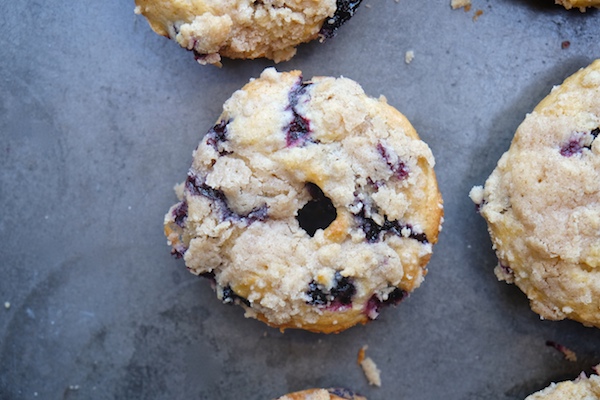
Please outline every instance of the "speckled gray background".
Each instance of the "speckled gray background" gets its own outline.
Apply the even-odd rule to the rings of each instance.
[[[281,332],[244,317],[241,308],[221,305],[207,282],[188,273],[181,260],[171,258],[162,230],[163,214],[175,200],[172,185],[184,179],[194,147],[220,114],[221,106],[231,93],[272,63],[265,61],[226,61],[222,69],[201,66],[175,44],[152,33],[144,17],[133,15],[134,1],[1,1],[0,6],[0,363],[0,399],[246,399],[267,400],[293,390],[324,386],[346,386],[375,399],[520,399],[556,380],[571,379],[600,362],[600,331],[569,321],[540,321],[519,289],[497,281],[492,272],[495,262],[485,225],[466,196],[471,186],[482,183],[507,147],[519,122],[555,84],[600,55],[600,12],[568,12],[546,0],[475,0],[471,12],[450,9],[448,0],[365,0],[356,15],[331,42],[302,45],[294,59],[276,66],[281,70],[302,69],[305,75],[343,75],[356,80],[373,96],[383,95],[409,118],[436,155],[438,177],[446,208],[446,221],[423,285],[398,307],[385,310],[377,321],[330,337],[298,331]],[[355,359],[363,344],[382,371],[382,388],[369,387]],[[571,362],[545,343],[549,339],[575,350],[579,361]],[[408,49],[415,52],[413,63],[406,65],[403,56]],[[479,19],[472,21],[477,9],[484,10]]]

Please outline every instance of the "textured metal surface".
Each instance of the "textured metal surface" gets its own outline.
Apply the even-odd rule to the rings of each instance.
[[[446,207],[446,220],[424,284],[398,307],[385,310],[376,322],[330,336],[294,331],[281,332],[244,317],[241,309],[220,304],[207,282],[189,274],[180,260],[171,259],[162,231],[163,215],[175,199],[171,186],[184,178],[194,147],[220,114],[222,102],[270,63],[266,61],[226,61],[221,69],[196,65],[191,55],[151,31],[143,17],[133,15],[133,1],[63,2],[51,0],[0,2],[0,394],[1,399],[270,399],[289,391],[322,386],[347,386],[373,399],[519,399],[557,379],[571,379],[600,361],[600,331],[572,322],[539,321],[519,289],[496,281],[492,271],[495,261],[486,227],[466,195],[473,184],[482,184],[508,146],[518,123],[555,84],[600,55],[600,12],[568,12],[546,0],[475,0],[471,12],[450,9],[448,0],[365,0],[353,19],[330,42],[302,45],[295,59],[277,66],[280,70],[301,69],[305,75],[343,75],[357,80],[371,96],[382,94],[408,117],[436,155],[438,176]],[[382,388],[369,387],[355,359],[362,345],[382,370]],[[545,343],[549,339],[575,350],[579,361],[571,362]],[[408,66],[404,60],[405,51],[414,50],[415,58]],[[473,22],[478,9],[484,13]]]

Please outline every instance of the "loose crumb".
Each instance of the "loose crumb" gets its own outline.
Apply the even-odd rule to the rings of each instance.
[[[470,190],[469,195],[470,198],[475,204],[479,206],[483,204],[484,198],[484,190],[483,186],[477,185],[479,186],[475,186]]]
[[[368,381],[369,385],[373,385],[379,387],[381,386],[380,370],[377,367],[374,361],[370,357],[366,357],[361,363],[362,368]]]
[[[4,303],[4,305],[5,309],[9,309],[11,307],[11,303],[7,301]]]
[[[452,9],[465,8],[465,11],[469,11],[467,10],[470,9],[471,5],[471,0],[451,0],[451,5]]]
[[[546,341],[546,345],[554,348],[563,354],[566,360],[573,362],[577,362],[577,357],[575,352],[564,346],[560,344],[553,341]]]
[[[136,6],[134,9],[134,13],[138,15],[142,14],[141,13],[141,8],[140,6]]]
[[[357,360],[359,365],[361,366],[369,384],[374,386],[381,387],[381,382],[380,371],[377,367],[375,363],[370,357],[366,357],[365,354],[368,347],[369,346],[365,345],[359,351]]]
[[[474,13],[473,17],[473,21],[476,21],[482,14],[483,16],[483,10],[479,9]]]
[[[571,43],[569,42],[571,41],[563,41],[561,44],[561,48],[563,49],[567,49],[569,48]]]
[[[357,362],[358,365],[362,365],[361,364],[365,358],[365,353],[368,348],[367,344],[366,346],[365,344],[359,351],[358,353]]]
[[[415,56],[414,51],[412,50],[410,50],[405,53],[405,62],[406,64],[410,64],[414,58]]]

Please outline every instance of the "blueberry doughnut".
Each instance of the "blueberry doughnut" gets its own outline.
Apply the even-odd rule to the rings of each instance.
[[[312,389],[291,393],[283,396],[275,400],[366,400],[366,398],[358,395],[346,389],[334,388],[328,389]]]
[[[575,381],[566,381],[552,384],[546,388],[527,397],[525,400],[583,400],[600,399],[600,377],[597,375],[592,375],[589,377],[582,373]]]
[[[333,37],[339,27],[352,17],[362,0],[238,0],[226,1],[204,0],[136,0],[136,13],[144,15],[155,32],[176,41],[182,47],[194,52],[196,59],[202,64],[220,64],[221,57],[250,59],[266,57],[276,62],[287,61],[295,55],[297,45],[318,38],[324,39]]]
[[[517,129],[509,149],[500,159],[495,169],[482,187],[473,188],[470,195],[487,222],[493,245],[499,260],[495,273],[499,279],[515,284],[528,296],[532,309],[546,319],[557,320],[569,318],[590,326],[600,326],[600,140],[596,140],[600,131],[600,61],[596,60],[588,67],[577,72],[551,91]]]
[[[600,0],[555,0],[555,3],[561,5],[567,9],[578,8],[581,12],[585,12],[586,8],[591,7],[600,7]]]
[[[337,332],[375,318],[383,305],[396,303],[421,284],[440,228],[443,208],[433,168],[434,158],[428,146],[421,140],[406,118],[384,100],[367,97],[358,84],[346,78],[317,77],[303,82],[300,70],[282,74],[268,67],[258,79],[252,80],[226,102],[223,113],[195,150],[191,167],[179,195],[181,201],[170,208],[165,218],[165,231],[173,253],[183,258],[189,271],[213,279],[218,297],[226,303],[238,303],[246,309],[246,314],[281,329],[298,328],[319,332]]]

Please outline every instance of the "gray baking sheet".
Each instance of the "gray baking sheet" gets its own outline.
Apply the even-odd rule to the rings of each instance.
[[[284,333],[244,316],[241,308],[220,304],[207,282],[188,273],[182,261],[171,257],[162,230],[163,215],[176,199],[171,187],[184,178],[195,146],[220,114],[223,101],[272,61],[225,61],[223,67],[201,66],[174,43],[153,33],[144,18],[133,14],[133,1],[29,1],[0,2],[0,399],[271,399],[287,392],[313,387],[345,386],[374,399],[520,399],[556,380],[572,379],[600,362],[600,330],[569,321],[543,321],[529,309],[527,298],[517,288],[497,281],[492,271],[496,262],[485,224],[468,198],[469,188],[483,183],[510,142],[516,127],[553,86],[600,55],[600,12],[567,11],[548,0],[474,0],[471,11],[450,9],[450,0],[365,0],[353,19],[331,41],[301,45],[295,58],[275,66],[280,70],[301,69],[307,79],[315,75],[347,76],[359,82],[370,96],[382,95],[408,117],[436,156],[436,170],[445,202],[446,219],[423,285],[396,308],[386,309],[376,321],[333,336],[289,330]],[[355,360],[362,345],[381,370],[382,388],[370,387]],[[576,353],[577,361],[568,360],[546,341],[562,344]],[[405,63],[405,53],[411,49],[415,56],[410,64]]]

